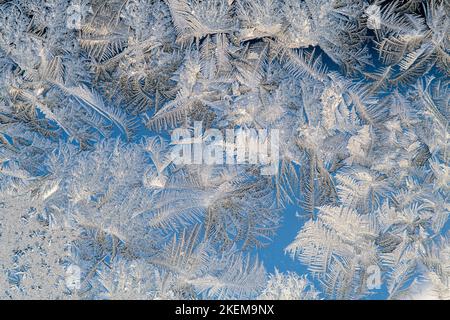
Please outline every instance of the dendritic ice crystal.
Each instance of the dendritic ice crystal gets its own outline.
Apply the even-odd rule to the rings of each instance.
[[[290,299],[294,300],[361,299],[450,299],[449,191],[450,187],[449,146],[450,1],[441,0],[0,0],[0,299]],[[229,139],[226,132],[238,132]]]

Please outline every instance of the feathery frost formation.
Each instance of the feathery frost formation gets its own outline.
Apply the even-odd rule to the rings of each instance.
[[[0,299],[366,299],[376,292],[390,299],[430,298],[450,300],[449,177],[450,173],[448,153],[450,37],[450,4],[444,0],[101,0],[0,0]],[[280,131],[279,170],[275,176],[261,175],[259,165],[174,165],[168,137],[175,128],[193,129],[194,121],[201,121],[205,129],[276,129]],[[279,237],[287,205],[299,207],[298,235],[285,250],[307,273],[266,271],[256,253]]]

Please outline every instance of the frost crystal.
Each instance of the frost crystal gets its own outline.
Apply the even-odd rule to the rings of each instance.
[[[442,0],[371,1],[367,0],[14,0],[0,2],[0,299],[366,299],[374,296],[386,299],[450,299],[449,218],[450,169],[448,152],[449,128],[450,2]],[[267,171],[260,152],[254,160],[220,164],[202,161],[202,153],[190,163],[180,163],[172,151],[208,146],[211,155],[222,146],[231,157],[250,158],[254,154],[241,148],[242,141],[220,140],[197,133],[199,122],[204,130],[225,137],[228,130],[278,133],[270,156],[277,159],[274,170]],[[290,243],[283,254],[298,265],[297,270],[287,270],[281,262],[260,259],[278,243]],[[185,132],[192,140],[169,141],[174,132]],[[251,148],[258,148],[269,139],[250,137]],[[286,228],[296,228],[296,238],[284,241]],[[267,271],[263,265],[276,265]]]

